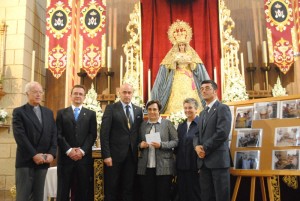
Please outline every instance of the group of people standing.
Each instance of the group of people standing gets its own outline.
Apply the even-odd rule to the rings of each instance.
[[[120,101],[107,106],[103,116],[100,133],[101,151],[104,162],[104,201],[114,201],[118,200],[129,201],[134,200],[136,181],[141,191],[141,197],[137,200],[150,201],[170,201],[170,190],[173,176],[177,174],[178,192],[181,201],[200,201],[223,201],[230,200],[230,176],[229,172],[230,162],[229,149],[227,141],[230,130],[231,114],[228,107],[217,100],[217,84],[211,80],[205,80],[201,83],[200,92],[206,103],[205,109],[197,116],[199,104],[195,98],[188,98],[183,101],[183,108],[187,119],[179,125],[177,131],[170,121],[161,117],[160,113],[162,106],[160,102],[156,100],[149,101],[146,106],[148,114],[148,119],[144,121],[142,109],[131,102],[133,94],[133,86],[124,83],[120,88]],[[16,174],[17,201],[24,200],[30,200],[39,201],[43,200],[44,184],[48,166],[56,156],[56,149],[58,144],[58,178],[57,201],[68,201],[71,185],[75,186],[75,201],[86,201],[89,196],[89,187],[92,169],[92,147],[97,135],[96,116],[95,112],[82,107],[86,92],[83,85],[75,85],[71,92],[72,105],[57,112],[56,123],[52,111],[40,105],[43,93],[41,85],[36,82],[30,82],[24,87],[29,102],[13,111],[13,131],[17,143]],[[158,136],[152,142],[150,136]]]

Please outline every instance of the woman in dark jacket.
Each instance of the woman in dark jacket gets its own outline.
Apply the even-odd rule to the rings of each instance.
[[[198,102],[193,98],[188,98],[183,101],[184,112],[187,118],[188,119],[179,125],[177,130],[178,134],[179,141],[178,146],[176,152],[176,159],[177,175],[178,189],[180,201],[200,201],[200,188],[198,172],[197,167],[197,155],[193,147],[193,138],[198,131],[199,133],[198,125],[199,117],[197,116]]]

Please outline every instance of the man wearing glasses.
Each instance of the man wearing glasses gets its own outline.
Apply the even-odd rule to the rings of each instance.
[[[43,90],[41,85],[37,82],[31,82],[25,85],[25,92],[27,96],[27,103],[20,107],[14,109],[13,114],[13,133],[17,144],[16,159],[15,168],[16,166],[16,201],[31,200],[43,200],[44,188],[45,181],[47,170],[50,164],[56,156],[57,140],[57,132],[52,110],[49,109],[40,105],[43,95]]]
[[[229,170],[230,164],[230,156],[228,144],[228,137],[230,132],[231,120],[231,115],[229,107],[223,104],[217,100],[217,84],[212,80],[204,80],[201,84],[201,94],[206,103],[205,109],[200,113],[199,122],[199,135],[195,137],[193,142],[195,150],[198,156],[197,165],[199,172],[201,195],[201,201],[230,201],[230,174]]]

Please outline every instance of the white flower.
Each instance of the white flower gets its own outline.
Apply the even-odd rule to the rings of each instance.
[[[186,120],[186,117],[183,110],[175,113],[171,113],[169,117],[166,119],[169,119],[173,124],[176,128],[177,128],[179,124]]]
[[[8,114],[4,109],[0,109],[0,121],[4,121],[7,117]]]
[[[91,110],[96,112],[97,126],[98,133],[100,132],[100,128],[101,126],[103,113],[99,102],[97,100],[97,94],[94,88],[93,83],[91,87],[91,88],[86,95],[86,97],[83,104],[84,107]]]

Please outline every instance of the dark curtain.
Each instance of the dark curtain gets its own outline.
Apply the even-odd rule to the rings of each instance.
[[[169,26],[178,19],[188,22],[193,30],[193,36],[190,45],[196,50],[203,62],[211,79],[213,79],[213,68],[216,67],[218,76],[218,83],[220,83],[220,44],[219,33],[218,10],[218,0],[142,0],[142,45],[144,68],[144,100],[147,100],[148,94],[147,88],[148,78],[148,69],[151,69],[151,86],[153,85],[159,68],[160,63],[172,46],[172,45],[168,38],[167,33]],[[221,90],[218,95],[221,100]]]

